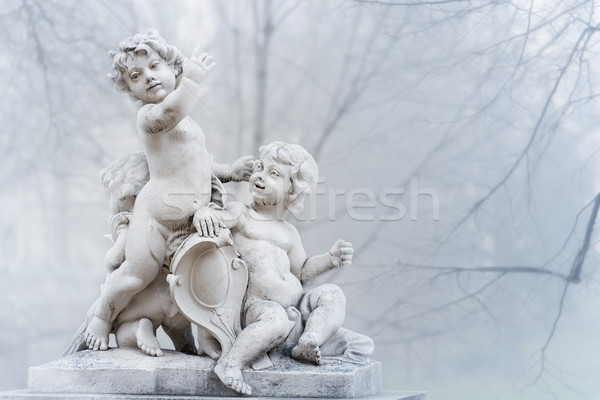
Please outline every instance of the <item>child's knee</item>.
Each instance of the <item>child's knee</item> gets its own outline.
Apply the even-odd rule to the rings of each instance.
[[[334,284],[323,284],[312,291],[310,301],[312,310],[313,309],[319,306],[325,306],[333,308],[340,308],[345,309],[346,303],[346,299],[345,295],[340,287]]]
[[[149,284],[151,280],[149,281],[140,276],[136,275],[123,275],[116,283],[121,289],[121,291],[126,291],[130,293],[136,294],[140,292]]]
[[[269,310],[264,312],[261,319],[268,321],[270,329],[270,333],[275,341],[283,341],[288,335],[291,329],[292,325],[286,312],[282,307],[270,307]]]
[[[127,280],[129,285],[133,288],[139,288],[139,290],[143,289],[155,279],[159,271],[159,267],[153,260],[150,262],[140,262],[137,260],[127,260],[127,258],[118,270],[122,270],[122,279]]]

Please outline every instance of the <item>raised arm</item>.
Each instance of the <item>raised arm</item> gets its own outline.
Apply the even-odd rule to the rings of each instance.
[[[162,102],[155,104],[148,104],[142,107],[138,114],[138,125],[145,131],[151,134],[155,134],[167,132],[171,130],[189,114],[192,108],[198,99],[201,85],[206,76],[215,64],[213,58],[206,53],[199,54],[199,49],[197,48],[191,58],[185,60],[183,64],[183,75],[178,87],[172,92],[166,96]]]
[[[304,258],[305,260],[299,269],[299,274],[294,272],[301,282],[304,285],[323,273],[328,271],[334,268],[343,267],[351,264],[352,260],[353,252],[352,244],[340,239],[333,246],[329,252],[307,258],[304,252]],[[298,258],[295,265],[297,269]]]
[[[231,164],[220,164],[212,162],[212,170],[216,177],[223,183],[231,181],[237,182],[244,181],[248,181],[252,173],[254,163],[253,156],[249,155],[238,159]]]

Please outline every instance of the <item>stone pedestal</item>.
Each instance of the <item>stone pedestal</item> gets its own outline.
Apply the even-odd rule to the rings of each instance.
[[[93,394],[39,393],[31,393],[24,390],[18,391],[0,393],[0,400],[237,400],[241,399],[248,400],[263,400],[266,398],[252,397],[218,397],[196,396],[172,396],[150,395],[127,395]],[[361,400],[429,400],[429,395],[425,392],[390,392],[361,398]],[[322,400],[322,398],[295,398],[292,400]],[[281,397],[274,397],[274,399],[281,399]]]
[[[166,350],[163,357],[150,357],[133,348],[112,348],[105,352],[84,351],[29,369],[28,390],[0,393],[0,400],[175,400],[197,400],[238,399],[242,396],[225,387],[213,373],[214,361],[206,357],[188,355]],[[248,399],[255,399],[267,397],[309,399],[325,398],[375,400],[429,400],[426,392],[407,392],[381,393],[381,362],[374,361],[361,365],[346,363],[326,358],[321,366],[316,366],[298,362],[288,358],[275,358],[274,367],[258,371],[244,370],[244,379],[253,389],[253,397],[242,397]]]
[[[214,361],[209,358],[168,351],[161,357],[149,357],[136,348],[112,348],[105,352],[84,351],[29,369],[28,391],[36,393],[80,393],[146,395],[229,396],[237,397],[236,393],[224,386],[213,372]],[[288,358],[277,358],[274,367],[260,371],[244,370],[244,379],[253,389],[253,395],[261,397],[325,397],[352,398],[374,395],[381,392],[381,362],[373,361],[363,365],[359,365],[326,359],[322,365],[316,366],[298,362]]]

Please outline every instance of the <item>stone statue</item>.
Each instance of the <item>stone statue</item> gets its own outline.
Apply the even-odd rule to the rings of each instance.
[[[190,354],[197,354],[190,323],[179,310],[171,298],[170,289],[166,279],[169,261],[173,258],[171,254],[166,257],[166,261],[155,279],[139,293],[134,296],[127,307],[119,314],[111,326],[111,332],[115,332],[116,342],[119,347],[138,347],[147,354],[153,356],[162,356],[162,351],[155,335],[156,329],[162,325],[178,351]],[[145,154],[140,151],[120,158],[101,171],[100,176],[109,196],[109,206],[113,215],[109,218],[110,236],[113,246],[106,252],[105,263],[109,275],[121,265],[125,259],[125,244],[136,196],[149,180],[149,171]],[[248,180],[250,175],[251,157],[246,156],[237,160],[229,166],[215,164],[217,172],[221,174],[228,169],[232,171],[233,180]],[[84,333],[96,307],[95,303],[88,313],[88,317],[78,332],[65,355],[88,348]],[[217,204],[222,204],[223,188],[219,179],[213,176],[212,183],[211,201]],[[173,243],[170,248],[177,248],[185,238],[178,236],[178,241]],[[232,179],[227,175],[221,175],[221,179],[225,181]]]
[[[204,132],[188,115],[197,100],[201,83],[215,64],[211,56],[196,49],[190,59],[184,58],[177,48],[166,43],[155,31],[151,30],[121,41],[118,51],[113,53],[114,74],[110,75],[118,88],[127,92],[142,103],[138,116],[138,133],[143,144],[150,177],[137,194],[131,186],[121,188],[116,200],[118,212],[121,206],[127,208],[127,223],[118,222],[115,245],[107,255],[107,266],[115,271],[109,274],[87,324],[85,339],[87,346],[94,350],[107,350],[108,336],[117,318],[134,297],[156,279],[161,268],[183,240],[194,231],[190,221],[197,208],[208,204],[211,199],[213,174],[225,180],[242,180],[250,158],[238,160],[237,169],[213,163],[205,145]],[[160,350],[156,339],[140,332],[141,327],[150,325],[143,319],[138,322],[138,341],[143,337],[150,339],[138,344],[147,354],[160,355]]]
[[[106,253],[104,262],[108,272],[100,293],[66,353],[71,354],[84,350],[107,350],[109,334],[114,332],[118,347],[138,347],[149,356],[164,356],[155,330],[162,325],[178,352],[173,357],[185,364],[193,354],[193,365],[209,365],[211,377],[201,387],[209,388],[211,378],[220,388],[209,390],[208,394],[223,394],[222,390],[250,396],[253,391],[243,370],[275,368],[302,372],[304,380],[315,374],[306,368],[324,368],[330,359],[336,372],[342,363],[366,383],[356,386],[358,393],[373,393],[380,385],[380,367],[369,359],[375,346],[369,337],[343,328],[346,304],[345,294],[336,284],[323,284],[310,289],[307,285],[316,277],[332,269],[350,266],[353,256],[352,244],[340,239],[324,254],[308,257],[297,229],[284,219],[285,212],[302,211],[304,197],[315,189],[319,169],[313,157],[301,146],[277,141],[260,148],[260,159],[254,162],[251,156],[242,157],[230,165],[215,164],[206,148],[204,132],[188,115],[198,98],[200,86],[215,64],[212,57],[196,49],[189,60],[153,30],[122,40],[117,51],[112,53],[114,71],[109,76],[117,87],[141,102],[137,117],[138,134],[145,150],[118,159],[101,171],[101,178],[109,195],[112,215],[109,221],[113,245]],[[225,202],[222,181],[250,181],[252,203]],[[303,389],[290,387],[282,392],[299,396]],[[192,323],[198,327],[198,349],[195,344]]]
[[[352,244],[339,239],[327,253],[307,258],[298,231],[283,218],[287,210],[301,210],[304,196],[315,188],[318,176],[317,166],[311,155],[299,145],[275,142],[260,148],[260,158],[250,179],[250,188],[253,198],[252,204],[247,206],[237,202],[226,203],[223,209],[215,206],[201,209],[195,214],[194,223],[198,232],[205,236],[218,236],[222,227],[231,229],[236,249],[248,266],[249,280],[243,312],[245,325],[229,352],[220,358],[215,367],[215,373],[225,385],[242,394],[249,395],[253,389],[243,380],[242,370],[284,342],[300,318],[305,327],[291,350],[291,356],[297,360],[319,364],[323,355],[347,356],[350,361],[366,360],[373,350],[373,341],[366,336],[340,329],[344,320],[346,299],[341,289],[334,284],[323,284],[305,292],[303,286],[319,275],[331,269],[351,265],[353,253]]]

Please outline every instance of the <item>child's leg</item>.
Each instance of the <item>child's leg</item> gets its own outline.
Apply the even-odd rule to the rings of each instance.
[[[115,332],[116,341],[118,347],[137,347],[137,342],[136,333],[138,320],[125,322],[119,325]]]
[[[108,337],[112,323],[118,315],[129,303],[133,296],[141,291],[155,278],[164,260],[166,248],[166,241],[160,229],[166,229],[153,219],[135,214],[127,236],[126,259],[120,267],[109,275],[106,282],[102,287],[100,297],[97,301],[93,316],[88,325],[86,332],[86,342],[91,350],[106,350],[108,346]]]
[[[321,356],[320,350],[320,346],[328,340],[341,326],[345,317],[346,298],[343,292],[337,285],[331,284],[325,284],[317,287],[306,293],[301,304],[301,311],[304,315],[309,314],[305,324],[305,328],[303,333],[300,337],[297,344],[292,350],[292,357],[297,359],[319,364]]]
[[[241,370],[284,341],[295,323],[290,321],[286,312],[282,306],[274,302],[265,300],[254,300],[247,310],[245,318],[246,326],[236,339],[231,349],[225,356],[220,358],[215,367],[215,372],[219,378],[225,385],[239,393],[249,395],[251,394],[251,387],[244,382]]]

